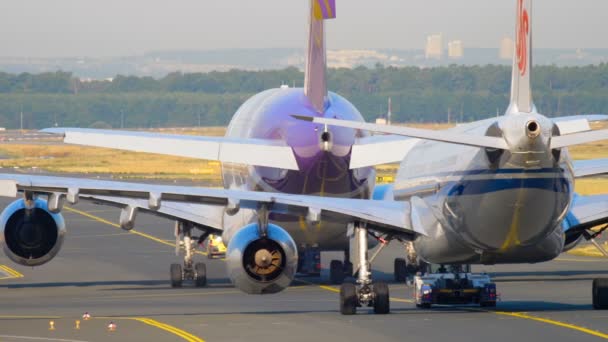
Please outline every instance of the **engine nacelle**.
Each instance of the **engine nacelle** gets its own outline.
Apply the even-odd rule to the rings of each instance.
[[[267,294],[279,292],[289,286],[293,279],[297,268],[298,256],[296,244],[288,233],[282,228],[273,224],[268,224],[266,237],[261,237],[258,224],[252,223],[238,230],[231,238],[228,244],[226,255],[228,275],[234,285],[245,293],[254,294]]]
[[[65,222],[61,214],[52,213],[48,210],[47,201],[40,199],[36,199],[31,202],[32,206],[28,207],[25,200],[19,199],[6,207],[0,216],[0,241],[7,256],[16,263],[27,266],[39,266],[49,261],[56,256],[62,245],[66,231]]]
[[[562,252],[566,252],[572,249],[578,245],[581,240],[582,240],[583,236],[582,232],[579,232],[575,233],[567,233],[565,234],[564,245]]]

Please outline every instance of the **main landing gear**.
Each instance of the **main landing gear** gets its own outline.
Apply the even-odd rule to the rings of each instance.
[[[331,260],[330,265],[329,273],[330,283],[335,285],[339,285],[343,283],[346,277],[349,277],[353,275],[353,266],[350,260],[350,254],[348,248],[344,252],[345,255],[344,258],[345,261],[343,262],[339,260]]]
[[[368,232],[366,227],[360,223],[355,223],[354,230],[354,236],[357,247],[356,252],[359,262],[358,274],[356,284],[348,283],[342,284],[340,290],[340,310],[343,315],[352,315],[356,313],[356,308],[364,306],[373,307],[375,314],[387,314],[390,310],[388,284],[381,282],[372,283],[370,264],[368,257]]]
[[[402,283],[408,281],[408,277],[416,275],[418,272],[423,273],[427,272],[428,265],[423,261],[418,258],[415,250],[411,241],[404,241],[405,249],[407,258],[398,258],[394,259],[394,276],[395,282]]]
[[[171,264],[170,269],[170,273],[171,287],[178,288],[182,286],[183,280],[193,280],[196,287],[203,287],[207,285],[206,268],[205,263],[201,262],[194,263],[193,258],[196,246],[195,242],[196,238],[191,235],[192,233],[193,225],[189,223],[177,221],[175,226],[176,244],[176,254],[179,254],[180,240],[180,235],[183,239],[183,245],[185,252],[183,266],[177,263]],[[208,234],[204,234],[197,240],[200,242],[204,241]]]
[[[593,308],[597,310],[608,310],[608,279],[604,278],[597,278],[593,279],[592,288],[592,300]],[[594,231],[588,230],[583,231],[583,237],[587,240],[591,242],[605,257],[608,257],[608,253],[602,245],[594,239],[607,229],[608,229],[608,224],[597,230]]]

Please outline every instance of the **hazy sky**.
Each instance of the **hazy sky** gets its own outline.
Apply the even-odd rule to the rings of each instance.
[[[54,56],[109,56],[132,55],[154,50],[185,49],[192,50],[226,48],[305,47],[309,0],[69,0],[0,0],[0,55],[41,57]],[[503,36],[513,34],[515,0],[337,0],[338,17],[327,25],[328,48],[423,48],[427,34],[443,32],[445,39],[462,39],[467,47],[496,47]],[[534,46],[544,48],[608,48],[608,0],[534,0]]]

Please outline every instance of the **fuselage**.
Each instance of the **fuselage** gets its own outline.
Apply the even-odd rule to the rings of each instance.
[[[510,146],[510,151],[490,150],[474,147],[426,141],[419,141],[403,161],[398,172],[392,195],[394,200],[409,200],[416,215],[424,218],[422,224],[429,235],[419,237],[414,243],[418,255],[429,262],[450,264],[469,263],[495,264],[499,263],[537,262],[553,259],[563,250],[564,236],[561,224],[572,200],[573,175],[569,157],[565,148],[559,152],[548,150],[546,137],[550,137],[554,129],[551,121],[537,114],[521,114],[520,117],[508,116],[478,122],[453,128],[457,132],[482,136],[487,135],[504,136]],[[534,119],[543,131],[534,140],[524,135],[524,125]]]
[[[368,133],[347,128],[326,126],[294,119],[291,115],[322,116],[347,120],[363,121],[362,116],[353,105],[342,97],[334,93],[328,93],[328,100],[324,113],[319,113],[311,105],[302,88],[279,88],[268,90],[255,95],[244,103],[234,115],[227,129],[226,137],[267,139],[276,140],[292,148],[300,170],[284,170],[273,168],[223,163],[222,168],[224,187],[228,189],[237,189],[297,194],[368,199],[375,183],[375,172],[373,168],[362,168],[353,170],[349,169],[351,149],[357,138],[365,137]],[[286,229],[300,247],[316,247],[326,250],[345,250],[348,246],[343,226],[323,221],[314,224],[307,221],[305,217],[272,213],[269,218],[274,223]],[[225,215],[224,223],[228,239],[232,231],[257,220],[257,213],[250,210],[241,210],[235,215]]]

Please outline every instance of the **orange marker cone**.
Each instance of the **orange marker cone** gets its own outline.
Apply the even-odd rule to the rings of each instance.
[[[112,332],[116,331],[117,326],[114,322],[110,322],[108,325],[108,331]]]
[[[55,323],[52,319],[50,322],[49,320],[49,330],[55,330]]]

